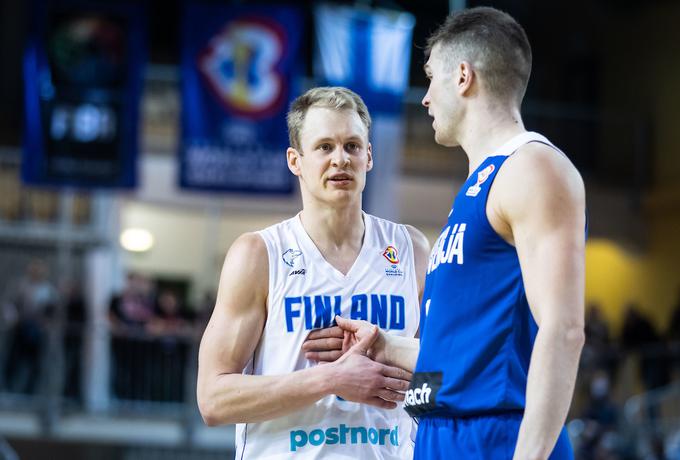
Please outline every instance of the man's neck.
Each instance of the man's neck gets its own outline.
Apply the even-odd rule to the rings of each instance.
[[[333,252],[339,250],[345,249],[350,251],[354,250],[358,251],[361,247],[364,235],[364,226],[361,202],[340,207],[327,205],[319,203],[305,203],[300,216],[303,227],[322,253],[329,251]]]
[[[469,158],[469,174],[473,173],[485,159],[506,142],[521,133],[526,132],[518,109],[487,108],[479,111],[470,111],[461,129],[459,136],[459,143]]]

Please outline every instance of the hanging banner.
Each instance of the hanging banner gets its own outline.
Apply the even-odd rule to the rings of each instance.
[[[323,84],[348,87],[359,94],[364,100],[371,114],[373,121],[371,140],[373,148],[374,168],[368,175],[363,204],[366,210],[383,218],[398,220],[398,178],[403,146],[404,123],[402,117],[402,99],[407,88],[412,44],[412,32],[416,21],[410,13],[396,11],[359,9],[345,6],[323,5],[315,9],[316,54],[315,71],[317,77]]]
[[[24,57],[25,102],[24,121],[24,145],[22,161],[22,178],[27,184],[67,186],[82,188],[133,188],[136,184],[136,161],[138,150],[139,105],[142,82],[142,69],[145,53],[144,9],[137,5],[102,4],[63,0],[58,2],[33,1],[31,30]]]
[[[319,79],[329,85],[346,86],[360,94],[372,112],[400,113],[403,95],[407,89],[412,43],[412,35],[415,19],[410,13],[385,10],[370,10],[353,8],[345,6],[322,5],[315,9],[315,28],[317,43],[315,65],[315,73]]]
[[[260,6],[188,5],[184,13],[181,72],[182,80],[182,139],[180,145],[180,184],[183,188],[216,191],[237,191],[257,193],[288,193],[292,191],[292,176],[287,167],[285,151],[289,145],[285,118],[290,101],[296,96],[299,72],[303,71],[299,53],[304,19],[297,9],[275,6]]]

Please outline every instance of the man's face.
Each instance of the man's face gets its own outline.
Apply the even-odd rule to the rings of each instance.
[[[292,172],[301,179],[301,187],[319,201],[333,203],[350,201],[360,195],[365,186],[366,174],[372,167],[372,155],[366,127],[357,113],[352,110],[339,111],[326,108],[312,107],[307,111],[300,135],[301,153],[292,149],[288,149],[288,164]]]
[[[442,51],[441,46],[438,44],[433,47],[428,60],[424,67],[427,76],[430,82],[427,92],[421,103],[428,109],[428,114],[434,118],[433,125],[435,132],[435,140],[438,144],[451,147],[458,146],[456,127],[461,117],[461,106],[455,84],[456,78],[456,67],[445,62],[446,53]]]

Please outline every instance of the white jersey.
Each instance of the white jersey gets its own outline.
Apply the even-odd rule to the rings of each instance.
[[[348,318],[367,320],[392,334],[413,337],[417,332],[419,321],[418,291],[414,266],[414,254],[411,239],[405,227],[364,213],[365,235],[360,254],[345,276],[326,261],[303,227],[299,215],[259,232],[267,246],[269,266],[269,292],[267,304],[267,318],[261,338],[250,364],[243,372],[258,375],[280,375],[317,365],[304,357],[300,347],[312,329],[331,326],[336,314]],[[304,459],[350,458],[355,459],[411,459],[413,454],[412,421],[401,406],[389,410],[347,401],[332,394],[301,410],[283,417],[259,423],[238,424],[236,428],[236,459],[285,459],[293,457]]]

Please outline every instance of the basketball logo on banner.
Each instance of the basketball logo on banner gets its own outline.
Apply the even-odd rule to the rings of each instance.
[[[198,68],[201,75],[219,102],[227,111],[250,117],[268,117],[277,110],[284,101],[284,89],[283,78],[277,67],[282,59],[285,46],[285,36],[279,25],[262,18],[240,18],[229,23],[216,35],[212,38],[198,57]]]

